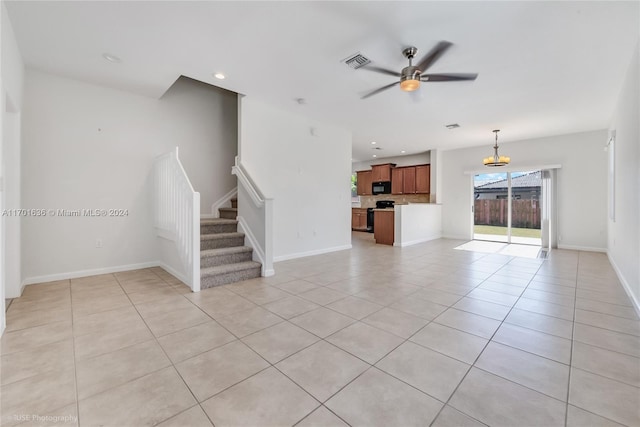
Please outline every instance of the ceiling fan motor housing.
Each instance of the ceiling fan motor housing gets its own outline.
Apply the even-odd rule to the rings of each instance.
[[[401,73],[400,82],[401,89],[405,91],[413,91],[417,89],[420,85],[420,80],[421,70],[414,66],[408,66],[403,69]]]

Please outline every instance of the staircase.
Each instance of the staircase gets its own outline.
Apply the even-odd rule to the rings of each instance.
[[[202,219],[200,226],[200,251],[201,289],[213,287],[249,279],[261,276],[261,263],[252,261],[253,249],[244,245],[244,234],[237,231],[237,199],[231,199],[232,207],[223,208],[219,209],[220,218],[212,219]]]

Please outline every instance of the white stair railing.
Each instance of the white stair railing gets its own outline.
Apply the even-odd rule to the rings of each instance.
[[[237,196],[238,202],[238,219],[239,225],[252,246],[254,250],[254,254],[257,259],[262,265],[262,276],[271,276],[275,273],[273,267],[273,243],[272,239],[273,233],[273,199],[265,197],[236,156],[235,164],[232,168],[232,174],[236,175],[239,183]]]
[[[158,236],[174,241],[187,281],[193,292],[200,292],[200,194],[194,190],[179,159],[178,152],[178,146],[175,150],[156,157],[153,167],[154,187],[154,224]]]

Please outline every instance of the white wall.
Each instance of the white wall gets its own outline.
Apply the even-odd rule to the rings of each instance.
[[[611,123],[611,129],[616,131],[615,147],[615,222],[608,221],[609,236],[608,241],[608,251],[610,259],[621,279],[635,300],[636,306],[639,310],[640,294],[640,115],[639,99],[640,95],[640,62],[639,47],[637,46],[626,76]]]
[[[163,96],[160,103],[163,115],[171,117],[165,138],[175,141],[174,145],[180,146],[180,158],[195,190],[201,193],[201,214],[211,214],[211,206],[236,186],[236,178],[230,173],[237,154],[238,124],[237,94],[191,79],[181,77]]]
[[[228,192],[236,184],[230,173],[236,146],[237,118],[236,95],[188,80],[179,81],[159,100],[55,76],[28,69],[26,77],[23,115],[22,204],[24,208],[63,209],[128,209],[128,216],[117,218],[86,218],[67,217],[26,218],[23,222],[23,253],[25,281],[29,283],[107,270],[112,270],[154,262],[158,259],[161,242],[155,237],[151,223],[150,200],[150,174],[153,158],[178,146],[185,169],[203,200],[203,211],[209,212],[211,200]],[[103,240],[103,248],[96,248],[96,239]]]
[[[607,157],[604,149],[607,139],[607,130],[601,130],[500,144],[500,153],[511,157],[510,171],[519,168],[526,171],[529,167],[558,164],[562,165],[557,174],[557,229],[559,238],[558,247],[591,250],[606,250],[607,222]],[[463,172],[474,171],[478,173],[500,172],[482,166],[482,158],[491,154],[492,141],[488,138],[487,147],[478,147],[442,152],[442,192],[440,201],[443,205],[443,235],[450,238],[469,239],[472,233],[472,191],[471,176]]]
[[[2,135],[0,175],[2,179],[1,202],[2,209],[15,209],[20,207],[21,183],[20,179],[21,127],[21,112],[23,101],[23,89],[24,67],[4,1],[1,6],[1,99],[2,129],[0,133]],[[2,284],[2,291],[0,308],[2,308],[2,328],[4,328],[4,297],[14,298],[20,294],[22,280],[21,241],[21,217],[2,217],[0,237],[3,245],[1,252],[0,280]]]
[[[278,260],[349,248],[351,237],[350,231],[351,213],[350,209],[351,141],[350,132],[277,109],[245,96],[241,104],[240,137],[240,160],[265,196],[274,198],[273,217],[273,246],[274,260]]]
[[[427,203],[417,203],[419,204],[396,205],[395,208],[394,235],[395,233],[394,246],[407,246],[440,238],[442,237],[442,206],[437,204]]]

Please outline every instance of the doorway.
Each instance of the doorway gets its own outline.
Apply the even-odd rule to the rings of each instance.
[[[543,189],[543,174],[541,170],[522,171],[479,174],[475,175],[473,180],[474,194],[473,215],[474,219],[473,228],[473,239],[477,240],[538,246],[542,245]]]

